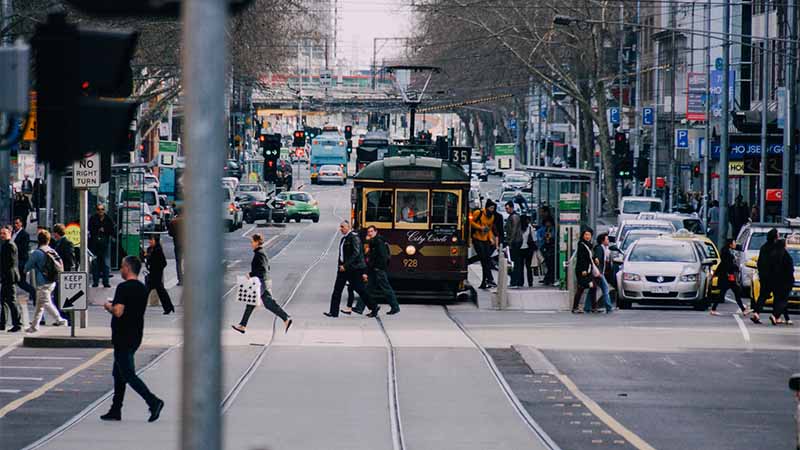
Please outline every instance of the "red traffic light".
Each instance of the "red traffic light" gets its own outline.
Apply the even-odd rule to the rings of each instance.
[[[266,141],[265,140],[265,136],[264,135],[260,135],[259,137],[259,141],[262,142]]]

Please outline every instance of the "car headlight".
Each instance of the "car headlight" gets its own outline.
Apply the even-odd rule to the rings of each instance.
[[[694,273],[696,274],[687,274],[681,275],[680,280],[680,281],[685,282],[696,282],[698,278],[698,274]]]
[[[641,281],[641,276],[637,274],[631,273],[623,273],[623,280],[628,281]]]

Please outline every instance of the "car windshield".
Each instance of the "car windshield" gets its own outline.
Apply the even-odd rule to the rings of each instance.
[[[793,261],[793,263],[796,268],[800,268],[800,248],[789,248],[787,250]]]
[[[703,229],[702,222],[698,219],[683,219],[682,221],[678,219],[678,223],[675,223],[676,229],[683,228],[693,233],[700,234],[705,234]]]
[[[657,201],[645,200],[627,200],[623,202],[623,208],[622,212],[626,214],[637,214],[643,212],[661,212],[661,202]]]
[[[689,243],[684,243],[672,242],[668,245],[647,243],[641,243],[633,248],[629,256],[628,261],[635,262],[683,262],[685,263],[696,262],[696,256]]]
[[[311,198],[309,194],[303,193],[292,193],[294,194],[290,194],[289,198],[294,201],[309,202],[311,201]]]
[[[224,202],[228,202],[231,201],[231,194],[229,189],[223,187],[222,189],[223,193],[223,200]]]
[[[667,232],[671,232],[675,231],[670,226],[655,224],[630,224],[623,227],[620,234],[620,238],[624,240],[630,232],[637,230],[650,230]]]
[[[510,183],[526,183],[530,180],[526,177],[522,176],[508,176],[505,178],[505,182]]]
[[[241,192],[257,192],[261,191],[261,187],[259,185],[251,184],[242,184],[244,185],[239,185],[238,190]]]
[[[629,248],[633,243],[644,237],[654,237],[658,235],[658,234],[648,230],[646,231],[635,231],[628,233],[623,242],[620,248],[623,252]]]

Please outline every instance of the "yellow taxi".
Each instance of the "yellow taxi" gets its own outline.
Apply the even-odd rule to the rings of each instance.
[[[787,251],[790,255],[793,261],[794,267],[794,285],[792,290],[789,295],[788,303],[791,308],[791,306],[800,307],[800,234],[795,233],[786,237]],[[751,289],[751,299],[757,299],[760,293],[760,282],[757,270],[753,270]],[[758,257],[756,256],[747,261],[746,266],[753,269],[757,269],[757,263]],[[765,305],[772,305],[774,296],[770,295],[765,301]]]
[[[662,239],[669,239],[688,240],[692,241],[703,259],[713,259],[715,264],[707,267],[708,273],[706,279],[711,281],[705,287],[707,301],[711,300],[720,294],[718,279],[716,275],[716,270],[721,260],[719,252],[716,245],[711,239],[704,235],[693,233],[685,229],[681,229],[673,233],[661,236]]]

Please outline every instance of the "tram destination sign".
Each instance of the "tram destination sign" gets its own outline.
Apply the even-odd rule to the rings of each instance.
[[[437,181],[439,177],[438,170],[432,169],[413,169],[398,168],[394,169],[387,170],[387,180],[392,181],[408,181],[431,182]]]

